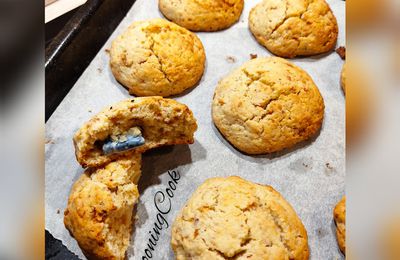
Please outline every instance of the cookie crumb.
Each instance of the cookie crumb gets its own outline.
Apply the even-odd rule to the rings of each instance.
[[[55,142],[50,139],[46,139],[45,142],[45,144],[55,144],[53,143]]]
[[[57,209],[57,214],[60,214],[60,209]]]
[[[227,56],[226,60],[227,60],[228,63],[235,63],[236,62],[236,58],[232,56]]]
[[[318,228],[316,233],[317,233],[318,238],[322,239],[323,238],[327,235],[327,231],[322,228]]]
[[[89,113],[92,113],[92,110],[88,110]]]
[[[113,108],[111,105],[109,109],[112,110]]]
[[[107,48],[106,47],[105,52],[109,54],[110,53],[110,49]]]
[[[344,46],[340,46],[340,47],[336,49],[336,53],[344,60],[346,59],[346,48]]]
[[[130,102],[133,103],[136,101],[133,99],[132,98]]]
[[[309,165],[303,162],[302,164],[306,169],[307,167],[308,169]]]
[[[97,68],[98,72],[101,73],[102,73],[102,69],[101,68]]]
[[[251,53],[250,55],[250,59],[255,59],[259,56],[256,54],[255,54]]]
[[[327,163],[325,164],[328,169],[332,170],[335,168],[329,164],[331,163]]]

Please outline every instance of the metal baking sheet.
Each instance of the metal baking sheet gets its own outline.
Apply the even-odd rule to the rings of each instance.
[[[246,1],[244,10],[239,22],[227,30],[210,33],[197,33],[204,45],[207,57],[206,70],[200,83],[193,89],[175,99],[189,106],[197,119],[199,128],[195,135],[196,142],[191,145],[183,145],[158,149],[147,153],[143,157],[143,176],[139,184],[141,195],[137,208],[137,218],[128,255],[129,259],[142,259],[148,246],[150,236],[149,232],[157,222],[163,225],[160,238],[152,253],[152,259],[174,259],[173,253],[170,247],[170,227],[177,214],[196,188],[209,177],[237,175],[254,182],[271,185],[283,195],[292,205],[303,222],[308,232],[311,255],[310,259],[344,259],[337,247],[332,211],[334,206],[344,194],[345,184],[345,99],[339,85],[339,77],[343,62],[335,52],[308,58],[292,59],[294,63],[306,70],[312,77],[322,93],[326,106],[323,126],[318,136],[291,149],[270,155],[254,156],[244,155],[233,148],[221,135],[213,124],[211,117],[211,101],[217,82],[232,70],[250,59],[250,54],[256,54],[260,57],[273,55],[256,42],[248,28],[248,15],[250,10],[258,1]],[[162,17],[157,6],[157,0],[138,0],[133,6],[116,30],[48,121],[46,125],[46,149],[45,160],[46,168],[45,187],[46,221],[45,226],[55,238],[60,239],[72,252],[85,259],[80,249],[63,225],[63,214],[71,187],[83,171],[75,159],[72,138],[75,131],[85,122],[104,107],[130,97],[128,93],[113,77],[109,67],[108,49],[112,40],[134,21],[158,17]],[[345,2],[341,0],[327,0],[339,23],[338,46],[345,45]],[[166,190],[174,172],[178,172],[180,177],[170,203],[159,206],[171,209],[165,214],[159,212],[155,204]]]

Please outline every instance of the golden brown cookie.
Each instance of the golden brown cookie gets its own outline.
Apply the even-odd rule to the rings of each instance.
[[[244,6],[244,0],[159,0],[159,8],[165,17],[181,26],[193,31],[218,31],[229,27],[239,20],[241,14]]]
[[[196,35],[188,30],[166,20],[162,19],[153,19],[151,20],[135,22],[122,34],[117,37],[113,42],[110,51],[110,63],[111,69],[116,79],[128,89],[130,94],[138,96],[169,96],[179,94],[189,88],[193,87],[201,78],[204,71],[205,61],[205,53],[202,43]]]
[[[266,47],[271,52],[278,56],[290,58],[297,56],[308,56],[323,53],[332,50],[335,46],[338,35],[338,27],[336,19],[327,3],[323,0],[284,0],[280,1],[268,0],[264,0],[258,4],[251,10],[249,18],[249,25],[251,31],[259,43]]]
[[[324,114],[324,104],[321,94],[311,78],[305,71],[284,59],[273,57],[271,58],[259,58],[248,61],[219,82],[214,95],[212,106],[212,115],[214,123],[226,139],[234,146],[241,151],[250,154],[259,154],[275,152],[292,146],[311,137],[320,129]]]
[[[125,253],[129,245],[132,227],[132,220],[133,208],[137,201],[139,196],[137,185],[140,176],[141,158],[141,154],[134,154],[130,157],[126,157],[110,163],[100,168],[86,170],[84,174],[79,178],[72,188],[68,202],[68,205],[64,213],[64,224],[77,241],[80,246],[89,259],[125,259]]]
[[[342,89],[345,94],[346,92],[346,63],[344,63],[342,69],[341,74],[341,78],[340,80]]]
[[[208,180],[197,189],[178,215],[172,227],[172,233],[171,244],[177,260],[188,260],[235,259],[240,260],[255,259],[291,259],[295,260],[308,259],[309,254],[307,233],[301,221],[289,203],[276,191],[271,187],[252,183],[237,177],[230,177],[226,178],[213,178]]]
[[[335,206],[334,213],[334,218],[336,225],[336,232],[338,244],[341,251],[345,254],[346,252],[346,197],[343,197],[341,201]]]
[[[98,167],[118,158],[122,155],[133,153],[141,153],[149,149],[165,145],[184,144],[189,144],[194,142],[194,133],[197,129],[197,124],[193,114],[187,106],[171,99],[165,99],[161,97],[142,97],[122,101],[107,107],[82,126],[76,133],[73,138],[75,147],[76,158],[83,167]],[[128,133],[135,128],[139,128],[144,139],[144,144],[122,152],[107,154],[104,151],[104,144],[114,136],[120,136]]]

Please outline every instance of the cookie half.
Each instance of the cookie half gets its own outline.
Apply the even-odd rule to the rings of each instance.
[[[215,124],[225,138],[234,146],[241,151],[248,154],[261,154],[275,152],[292,146],[313,136],[320,129],[324,114],[324,101],[317,87],[311,78],[305,71],[284,59],[275,57],[269,58],[258,58],[247,62],[220,81],[215,91],[212,106],[212,116]]]
[[[226,178],[213,178],[208,180],[197,189],[173,222],[171,244],[177,260],[226,259],[308,259],[309,254],[307,233],[301,221],[289,203],[276,191],[272,187],[252,183],[237,177],[230,177]]]
[[[132,226],[132,220],[133,208],[139,197],[137,185],[140,176],[141,158],[141,154],[135,154],[129,157],[117,160],[99,168],[86,170],[73,186],[69,198],[67,207],[64,213],[64,223],[66,227],[77,241],[82,250],[89,259],[110,259],[123,260],[130,241]]]
[[[122,155],[126,155],[132,153],[141,153],[153,148],[165,145],[186,144],[190,144],[194,142],[194,133],[197,129],[197,124],[193,114],[187,106],[171,99],[165,99],[161,97],[142,97],[122,101],[106,108],[95,116],[81,127],[75,134],[73,139],[75,147],[75,152],[78,162],[84,167],[98,167],[118,158]]]
[[[251,31],[259,43],[264,46],[271,52],[278,56],[290,58],[298,56],[305,56],[314,55],[330,51],[335,47],[338,35],[338,27],[336,19],[327,3],[323,0],[284,0],[280,1],[272,0],[264,0],[258,4],[251,10],[249,18],[249,25]]]
[[[335,206],[334,211],[334,218],[336,225],[336,234],[339,247],[341,251],[345,254],[346,252],[346,197],[343,197],[341,201]]]
[[[193,31],[218,31],[229,27],[239,20],[241,14],[244,6],[244,0],[159,0],[159,8],[166,18],[181,26]]]
[[[123,33],[116,38],[112,43],[110,51],[110,64],[112,72],[116,79],[129,90],[129,93],[138,96],[161,96],[165,97],[179,94],[189,88],[193,87],[201,78],[203,74],[205,65],[205,54],[203,46],[199,38],[193,33],[175,24],[163,19],[154,19],[150,20],[135,22]]]

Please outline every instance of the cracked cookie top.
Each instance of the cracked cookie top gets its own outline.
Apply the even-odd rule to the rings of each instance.
[[[110,51],[110,63],[111,69],[116,79],[129,90],[129,93],[138,96],[161,96],[165,97],[178,94],[195,85],[201,78],[204,71],[205,61],[205,54],[203,46],[198,37],[193,33],[175,24],[162,19],[153,19],[144,21],[135,22],[122,34],[117,37],[113,42]]]
[[[311,78],[306,72],[286,60],[276,57],[269,58],[259,58],[249,61],[221,80],[216,88],[212,104],[212,115],[214,123],[226,139],[234,146],[241,151],[250,154],[259,154],[275,152],[292,146],[313,136],[321,128],[324,112],[324,103],[321,94]]]
[[[308,259],[309,254],[306,230],[290,204],[276,191],[271,187],[252,183],[237,177],[230,177],[226,178],[210,178],[197,189],[177,217],[173,225],[171,244],[177,260],[215,260],[234,259],[238,260],[251,259],[291,259],[295,260]]]
[[[229,27],[239,19],[244,6],[244,0],[159,0],[159,8],[166,18],[192,31],[218,31]]]
[[[338,33],[338,27],[336,19],[327,3],[323,0],[264,0],[251,10],[249,18],[249,25],[251,31],[259,43],[266,47],[270,51],[276,55],[283,57],[292,58],[296,56],[306,56],[320,54],[332,50],[336,44]]]

